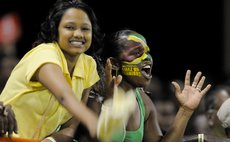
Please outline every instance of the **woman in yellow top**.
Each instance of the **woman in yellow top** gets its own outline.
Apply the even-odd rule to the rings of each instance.
[[[103,36],[100,32],[97,24],[97,20],[93,11],[87,4],[77,0],[57,0],[50,12],[45,22],[41,26],[41,30],[39,34],[38,39],[34,44],[34,48],[24,55],[24,56],[16,66],[12,72],[0,96],[0,101],[11,105],[16,117],[18,128],[18,136],[24,138],[42,140],[44,139],[52,133],[61,125],[65,123],[73,117],[85,125],[88,129],[92,137],[96,137],[97,123],[98,119],[96,115],[86,107],[85,103],[89,93],[90,87],[98,81],[99,77],[96,68],[95,60],[90,56],[84,53],[93,45],[99,45]]]

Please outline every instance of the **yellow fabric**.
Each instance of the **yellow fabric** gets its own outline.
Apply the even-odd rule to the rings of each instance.
[[[36,139],[42,139],[46,136],[50,134],[61,124],[62,124],[71,118],[71,115],[60,105],[55,98],[53,102],[47,112],[46,111],[47,107],[51,102],[53,95],[45,88],[38,82],[31,82],[30,80],[33,75],[38,68],[42,65],[46,63],[52,63],[56,64],[62,68],[64,75],[68,81],[74,92],[76,97],[80,100],[82,97],[82,93],[84,89],[88,88],[98,81],[99,77],[96,68],[96,62],[92,57],[85,54],[82,54],[79,58],[74,70],[72,78],[71,78],[67,67],[67,63],[65,58],[57,43],[49,43],[47,44],[42,44],[33,49],[26,54],[16,66],[12,72],[6,85],[0,96],[0,100],[7,104],[11,104],[13,109],[15,113],[18,124],[18,133],[19,137],[27,138],[31,139],[35,132],[42,117],[45,112],[47,113],[47,115],[44,120],[41,130]]]
[[[111,142],[113,136],[120,132],[124,130],[127,123],[128,119],[135,109],[136,101],[136,99],[135,94],[133,90],[127,91],[129,92],[124,92],[124,90],[120,88],[119,89],[115,87],[114,91],[114,95],[113,99],[106,100],[102,106],[102,110],[100,115],[97,129],[97,136],[101,142]]]

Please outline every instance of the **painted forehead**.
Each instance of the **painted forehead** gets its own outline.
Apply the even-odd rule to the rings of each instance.
[[[147,44],[145,39],[142,35],[135,33],[131,34],[130,33],[127,37],[128,40],[138,42],[144,47],[144,52],[146,52],[150,51],[150,49]]]

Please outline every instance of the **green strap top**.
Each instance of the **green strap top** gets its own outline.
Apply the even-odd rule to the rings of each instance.
[[[127,131],[123,129],[123,130],[116,134],[113,138],[112,142],[142,142],[143,138],[144,130],[144,123],[145,109],[143,101],[141,95],[139,91],[139,88],[137,88],[136,91],[136,96],[138,104],[140,108],[140,110],[141,116],[140,114],[141,120],[140,126],[137,130],[133,131]]]

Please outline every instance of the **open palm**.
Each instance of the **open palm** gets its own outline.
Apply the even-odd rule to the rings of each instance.
[[[190,81],[191,71],[189,70],[187,70],[184,83],[184,87],[182,91],[181,88],[177,82],[172,82],[175,88],[175,95],[181,106],[185,108],[193,111],[194,110],[198,107],[200,102],[203,97],[208,91],[211,87],[211,86],[209,83],[203,90],[202,88],[205,80],[205,76],[202,76],[201,78],[202,73],[200,72],[197,73],[193,81],[192,85],[190,85]]]

